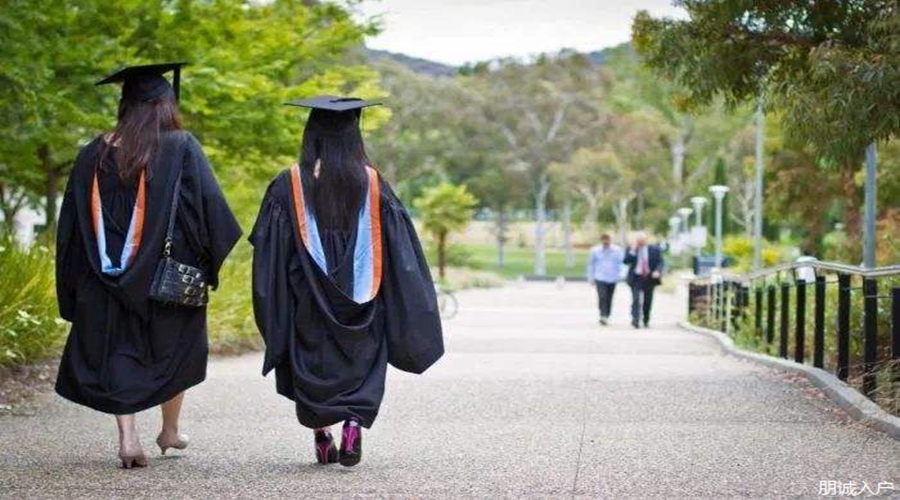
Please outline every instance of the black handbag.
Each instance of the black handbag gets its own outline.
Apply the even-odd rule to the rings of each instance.
[[[178,262],[171,255],[175,222],[177,213],[181,179],[181,172],[179,172],[175,185],[162,257],[156,270],[150,289],[150,298],[158,302],[193,307],[204,307],[208,302],[208,282],[207,275],[202,269]]]

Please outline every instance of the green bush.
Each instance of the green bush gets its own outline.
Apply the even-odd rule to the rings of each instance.
[[[45,246],[37,244],[27,249],[8,238],[1,238],[0,243],[0,269],[5,270],[0,286],[0,366],[25,364],[58,354],[64,342],[67,323],[58,317],[55,292],[53,253]]]
[[[8,270],[0,284],[0,366],[22,365],[60,354],[66,338],[69,324],[58,316],[55,293],[53,252],[43,245],[34,245],[28,249],[4,237],[0,242],[0,269]],[[208,324],[211,352],[223,354],[235,353],[261,348],[261,339],[254,324],[251,297],[249,290],[251,269],[251,248],[243,239],[221,269],[220,288],[212,294],[208,317]]]
[[[895,415],[900,415],[900,402],[897,391],[898,387],[893,378],[899,370],[896,361],[891,361],[891,301],[881,297],[877,302],[877,362],[870,372],[875,374],[877,384],[872,399],[885,409]],[[776,291],[774,335],[772,343],[766,342],[767,320],[767,300],[764,292],[762,307],[762,332],[757,332],[755,321],[756,299],[755,288],[751,288],[748,305],[743,316],[737,316],[732,334],[736,344],[744,348],[775,356],[779,356],[780,338],[780,313],[781,295],[780,288]],[[859,390],[865,370],[864,357],[864,307],[861,289],[862,281],[858,276],[851,279],[850,306],[849,364],[848,383]],[[834,276],[828,274],[826,287],[823,356],[824,370],[835,374],[837,365],[837,317],[838,287]],[[804,359],[807,364],[813,363],[815,312],[814,286],[810,283],[806,288],[806,316],[799,319],[805,323],[804,348]],[[787,348],[789,360],[794,358],[797,343],[796,330],[798,319],[796,315],[797,288],[793,285],[790,289],[789,304]],[[877,280],[880,296],[886,297],[894,287],[900,287],[900,277],[885,277]],[[721,324],[711,324],[704,313],[694,314],[690,319],[697,324],[720,330]],[[770,279],[764,284],[758,280],[753,286],[781,285],[774,279]]]
[[[446,251],[446,262],[448,266],[455,267],[472,267],[473,261],[473,253],[468,246],[460,244],[448,244]],[[436,244],[429,241],[424,244],[426,258],[429,263],[436,265],[438,261],[437,250]],[[436,271],[435,276],[438,276]]]
[[[252,247],[243,237],[224,264],[220,272],[220,283],[218,289],[210,294],[210,302],[208,310],[208,328],[211,352],[219,354],[234,354],[250,350],[256,350],[262,348],[262,341],[254,321],[251,290],[252,258]]]
[[[822,239],[822,254],[823,260],[837,262],[851,262],[858,261],[861,254],[859,242],[851,240],[843,229],[839,228],[824,235]]]
[[[744,272],[749,271],[752,266],[753,250],[753,240],[749,237],[741,235],[731,235],[725,237],[723,241],[723,254],[734,259],[733,271]],[[764,240],[762,252],[762,267],[769,267],[784,261],[788,258],[788,248],[765,241]]]

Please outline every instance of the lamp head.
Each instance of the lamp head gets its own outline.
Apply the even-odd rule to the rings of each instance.
[[[709,187],[709,190],[717,200],[723,199],[726,194],[729,190],[729,187],[724,185],[713,185]]]

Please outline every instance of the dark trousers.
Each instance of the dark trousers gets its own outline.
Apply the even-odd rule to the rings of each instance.
[[[611,283],[595,280],[598,298],[599,309],[601,318],[609,318],[611,309],[612,301],[616,285],[616,282]]]
[[[645,324],[649,322],[654,290],[656,283],[651,279],[639,277],[635,277],[630,284],[632,295],[632,301],[631,314],[633,322],[639,322],[642,317]]]

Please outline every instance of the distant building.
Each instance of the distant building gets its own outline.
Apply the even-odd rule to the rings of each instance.
[[[25,207],[18,212],[14,219],[14,236],[16,240],[25,245],[31,245],[35,240],[37,235],[43,230],[46,225],[46,218],[42,210]],[[0,220],[2,220],[2,215],[0,215]]]

